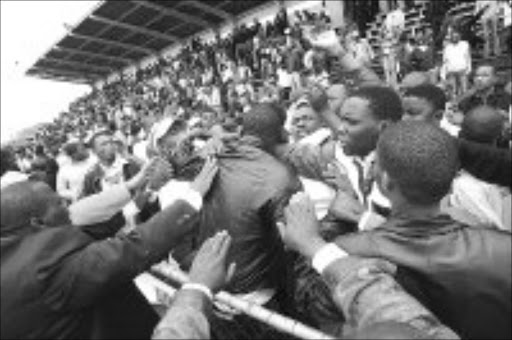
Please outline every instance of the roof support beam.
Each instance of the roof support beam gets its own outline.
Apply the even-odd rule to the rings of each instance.
[[[113,68],[105,66],[101,66],[79,62],[73,61],[54,58],[50,58],[46,57],[41,61],[45,61],[54,62],[60,64],[61,64],[80,67],[87,68],[99,71],[100,72],[107,72],[116,71]]]
[[[120,42],[113,40],[96,37],[79,34],[71,32],[70,35],[81,39],[102,43],[108,45],[117,46],[124,49],[132,51],[136,50],[142,53],[149,54],[153,54],[158,52],[154,50],[146,47],[141,47],[137,45],[125,43],[126,42]]]
[[[85,84],[89,85],[95,81],[91,79],[79,78],[73,78],[43,73],[39,73],[37,74],[33,74],[32,76],[47,80],[59,81],[75,83],[81,84]]]
[[[183,4],[190,5],[200,9],[206,12],[208,12],[218,17],[228,21],[231,21],[235,19],[235,16],[225,11],[206,4],[202,2],[200,2],[196,0],[188,0],[190,1],[183,2]]]
[[[57,46],[56,45],[56,49],[64,52],[81,55],[93,58],[100,58],[104,59],[122,63],[125,65],[131,64],[134,61],[131,59],[115,56],[113,56],[103,53],[95,53],[78,49],[72,48],[68,48]]]
[[[138,0],[133,0],[132,2],[141,6],[155,10],[167,15],[177,18],[181,20],[195,24],[204,28],[208,28],[212,25],[205,20],[200,18],[181,12],[177,10],[160,5],[156,3],[146,1]]]
[[[35,75],[43,73],[58,76],[62,76],[78,78],[89,79],[94,80],[103,76],[104,75],[92,72],[87,73],[78,71],[64,70],[55,68],[47,67],[37,67],[29,70],[30,71],[26,73],[30,75]]]
[[[169,42],[169,43],[173,43],[179,39],[176,37],[169,35],[153,30],[138,26],[120,22],[113,20],[101,17],[91,15],[89,18],[90,19],[101,22],[105,24],[116,26],[135,32],[145,34],[149,36],[165,40]]]

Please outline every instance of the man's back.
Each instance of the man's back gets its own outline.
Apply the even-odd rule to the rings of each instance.
[[[511,233],[486,228],[468,227],[457,223],[446,216],[440,216],[430,220],[409,220],[393,218],[377,229],[338,238],[337,243],[351,254],[384,258],[398,265],[397,280],[410,294],[414,296],[435,314],[445,324],[453,329],[463,338],[511,338],[511,329],[509,320],[511,312]]]
[[[210,193],[206,198],[201,214],[201,222],[199,234],[199,243],[219,230],[228,230],[233,239],[228,262],[237,262],[237,269],[229,291],[237,293],[245,293],[264,288],[276,288],[277,279],[282,272],[284,250],[275,224],[290,196],[300,188],[300,182],[285,166],[272,156],[253,146],[244,144],[237,147],[236,151],[219,156],[219,173]]]

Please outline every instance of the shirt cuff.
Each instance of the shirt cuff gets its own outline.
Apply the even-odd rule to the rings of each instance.
[[[213,295],[210,289],[206,286],[202,284],[196,283],[186,283],[182,285],[181,289],[184,290],[193,290],[202,292],[205,296],[207,296],[210,301],[213,300]]]
[[[312,263],[313,268],[321,275],[325,269],[331,264],[336,261],[349,255],[337,246],[337,245],[333,243],[329,243],[316,252],[317,253],[313,256]]]

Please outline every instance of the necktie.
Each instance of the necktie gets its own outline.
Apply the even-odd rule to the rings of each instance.
[[[367,199],[371,191],[373,183],[373,161],[371,164],[366,174],[362,164],[359,160],[353,160],[354,164],[358,172],[358,183],[359,189],[363,197],[364,204],[367,205]]]

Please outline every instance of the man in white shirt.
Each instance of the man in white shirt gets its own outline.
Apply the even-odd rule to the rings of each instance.
[[[82,191],[85,177],[89,170],[92,168],[96,161],[89,153],[81,141],[74,143],[70,143],[64,147],[64,151],[71,161],[67,164],[64,164],[59,170],[57,177],[57,190],[58,194],[71,202],[77,201]]]

